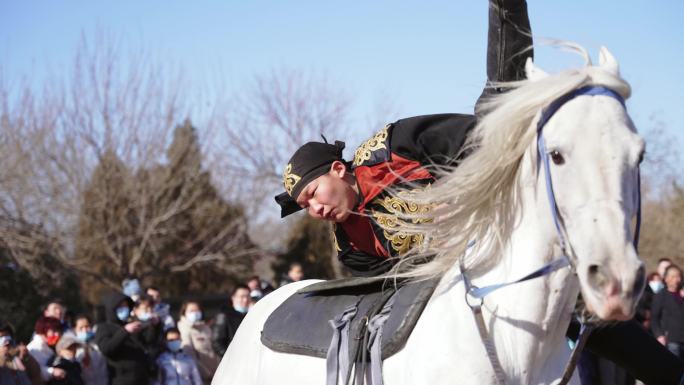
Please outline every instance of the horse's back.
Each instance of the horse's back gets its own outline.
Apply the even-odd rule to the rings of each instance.
[[[278,289],[261,299],[247,314],[241,324],[221,361],[212,381],[212,385],[225,385],[238,384],[243,385],[263,383],[260,379],[260,373],[264,374],[261,369],[262,364],[267,364],[267,360],[262,360],[262,354],[274,353],[262,345],[260,338],[264,325],[270,314],[288,298],[298,290],[304,287],[319,281],[320,280],[307,280],[289,284]]]

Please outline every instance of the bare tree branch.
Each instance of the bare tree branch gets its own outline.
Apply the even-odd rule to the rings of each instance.
[[[158,273],[187,271],[201,265],[215,266],[223,271],[240,273],[246,264],[234,258],[255,254],[255,247],[241,233],[246,226],[240,212],[235,213],[236,223],[231,222],[230,213],[218,194],[212,191],[201,165],[202,151],[198,149],[192,154],[196,159],[182,159],[172,165],[167,151],[176,131],[176,125],[186,117],[190,109],[180,96],[184,90],[182,75],[148,63],[142,55],[131,55],[130,62],[122,63],[118,50],[107,37],[96,36],[93,46],[84,36],[75,57],[70,77],[65,82],[59,77],[48,80],[38,92],[27,84],[22,85],[17,97],[11,97],[9,87],[0,80],[0,150],[5,158],[0,173],[0,244],[14,254],[24,267],[31,270],[33,261],[43,253],[51,254],[62,263],[84,274],[95,277],[111,287],[118,287],[122,276],[133,275],[149,276]],[[184,239],[202,215],[217,214],[224,223],[205,221],[205,227],[189,242]],[[196,167],[189,171],[183,171],[189,162]],[[208,142],[214,142],[214,137],[201,137]],[[202,208],[206,204],[215,205],[210,209]],[[222,231],[213,231],[220,224]]]

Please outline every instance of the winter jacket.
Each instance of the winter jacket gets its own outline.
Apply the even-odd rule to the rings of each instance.
[[[157,360],[157,365],[159,369],[157,382],[154,385],[202,385],[202,379],[198,367],[192,357],[182,352],[172,352],[166,351],[161,354]]]
[[[684,343],[684,300],[677,294],[673,294],[666,289],[662,289],[653,297],[652,308],[651,327],[654,335],[657,337],[662,336],[666,336],[668,342]]]
[[[35,361],[30,354],[27,354],[23,361],[17,356],[10,355],[9,357],[4,357],[0,356],[0,385],[38,385],[43,383],[39,370],[38,364]],[[29,366],[30,362],[37,367],[38,375],[34,376],[34,381],[32,384]]]
[[[212,329],[201,320],[192,324],[182,315],[177,325],[181,335],[182,346],[183,352],[193,358],[199,368],[200,374],[205,384],[210,384],[213,376],[219,364],[219,358],[212,348]]]
[[[116,315],[116,308],[121,301],[126,301],[132,310],[133,303],[130,298],[120,293],[114,293],[105,300],[106,322],[97,325],[97,330],[94,340],[107,360],[109,376],[111,385],[146,385],[154,375],[154,357],[149,356],[145,346],[140,342],[145,339],[136,335],[146,332],[143,330],[134,334],[129,333],[124,327],[126,323],[119,320]]]
[[[54,350],[48,346],[48,345],[41,336],[36,334],[27,346],[29,352],[40,366],[41,376],[44,382],[51,379],[51,370],[49,365],[55,356]]]
[[[637,304],[635,318],[640,324],[644,324],[646,321],[650,321],[651,317],[651,311],[653,299],[655,294],[649,285],[646,286],[638,303]]]
[[[99,348],[93,341],[86,343],[85,347],[82,346],[78,348],[76,355],[77,360],[81,366],[82,375],[85,385],[108,385],[108,380],[109,376],[107,368],[107,363],[106,359],[101,352]],[[77,338],[76,334],[72,329],[63,334],[69,334],[75,338]],[[87,350],[87,360],[86,357],[86,348]]]
[[[222,357],[225,353],[237,330],[240,324],[246,315],[231,308],[229,309],[225,309],[217,315],[213,326],[212,345],[215,351],[219,357]]]
[[[66,376],[61,379],[57,379],[53,378],[47,382],[47,385],[85,385],[81,376],[81,367],[79,363],[75,361],[68,360],[58,356],[52,363],[50,367],[56,368],[60,368],[66,372]]]
[[[76,356],[80,359],[82,370],[82,375],[85,385],[108,385],[108,378],[109,378],[106,359],[100,351],[97,345],[93,343],[87,343],[88,364],[86,366],[83,362],[85,354],[85,349],[79,348]]]
[[[27,384],[40,385],[44,383],[41,373],[40,366],[33,356],[29,353],[24,355],[20,360],[20,355],[16,347],[10,348],[10,355],[5,357],[0,357],[0,385],[20,385]]]
[[[33,385],[29,379],[25,371],[14,369],[4,366],[0,366],[0,385]]]
[[[142,346],[151,361],[152,375],[156,375],[156,359],[162,351],[164,338],[163,325],[161,322],[155,324],[151,322],[143,323],[144,327],[137,333],[135,333],[131,336],[133,340]],[[133,317],[134,321],[135,317]]]

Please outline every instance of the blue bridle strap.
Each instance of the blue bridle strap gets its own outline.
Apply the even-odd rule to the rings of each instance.
[[[616,92],[606,87],[600,86],[586,86],[570,92],[557,99],[542,111],[541,116],[537,124],[537,135],[538,165],[543,164],[546,182],[547,193],[555,226],[559,236],[561,249],[566,255],[566,242],[562,231],[559,214],[556,203],[550,171],[549,156],[542,133],[544,127],[555,113],[566,103],[576,97],[585,95],[590,96],[602,95],[611,97],[619,101],[624,108],[625,105],[624,98]]]
[[[602,86],[591,86],[582,87],[567,93],[555,100],[544,109],[537,124],[537,132],[540,133],[543,128],[550,119],[564,104],[578,96],[607,96],[612,97],[617,100],[625,107],[625,102],[623,97],[612,89]]]
[[[637,212],[636,219],[634,236],[633,243],[636,251],[638,251],[639,241],[641,222],[641,200],[640,185],[641,187],[640,171],[641,170],[637,169]]]
[[[562,96],[554,101],[542,111],[540,118],[537,124],[537,132],[538,168],[543,165],[548,198],[554,223],[558,234],[562,255],[558,258],[529,274],[517,280],[499,284],[495,284],[479,288],[471,283],[464,270],[463,259],[461,257],[461,271],[466,289],[466,301],[468,297],[481,300],[489,294],[501,288],[536,278],[547,275],[562,268],[572,265],[566,250],[566,241],[561,225],[561,220],[556,202],[550,170],[549,157],[543,136],[543,128],[550,119],[564,104],[578,96],[608,96],[618,100],[624,108],[625,106],[624,98],[616,92],[604,86],[587,86],[572,91]],[[637,209],[635,233],[633,241],[635,248],[638,247],[641,219],[640,173],[637,169]],[[471,241],[468,245],[469,249],[475,243]]]
[[[589,96],[607,96],[615,99],[625,108],[625,102],[623,97],[612,89],[602,86],[586,86],[563,95],[553,102],[546,108],[542,112],[541,116],[537,124],[537,144],[539,158],[538,163],[544,165],[547,193],[549,200],[554,223],[558,233],[562,251],[566,254],[566,242],[561,228],[559,212],[558,211],[550,173],[549,157],[543,136],[543,128],[550,119],[564,104],[578,96],[586,95]],[[637,168],[637,185],[636,189],[637,199],[637,208],[635,230],[633,240],[634,248],[638,249],[641,221],[640,171]]]
[[[570,265],[568,258],[558,258],[533,272],[517,280],[498,284],[490,285],[480,288],[471,284],[471,290],[467,293],[474,298],[481,299],[493,292],[501,288],[529,280],[547,275],[555,271]]]

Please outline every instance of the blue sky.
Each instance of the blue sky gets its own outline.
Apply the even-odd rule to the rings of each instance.
[[[257,74],[283,67],[326,74],[332,82],[351,94],[358,117],[370,111],[378,100],[389,97],[398,107],[402,116],[387,117],[387,122],[403,116],[445,112],[470,112],[485,78],[485,62],[487,7],[484,0],[438,1],[340,1],[336,0],[244,1],[231,0],[177,1],[62,1],[0,0],[0,65],[3,77],[11,81],[27,76],[37,80],[51,68],[52,73],[64,71],[74,53],[81,34],[89,36],[100,30],[106,31],[126,48],[145,48],[158,60],[182,67],[190,80],[205,84],[222,83],[230,90],[239,90]],[[684,139],[684,94],[681,68],[684,62],[684,2],[678,0],[568,1],[530,0],[529,5],[534,36],[573,40],[585,46],[596,60],[599,46],[606,45],[620,62],[623,75],[633,86],[633,98],[627,103],[633,118],[641,130],[649,129],[652,115],[665,124],[669,133]],[[581,64],[579,58],[542,46],[535,51],[538,66],[551,71]],[[376,127],[360,129],[370,134]]]

